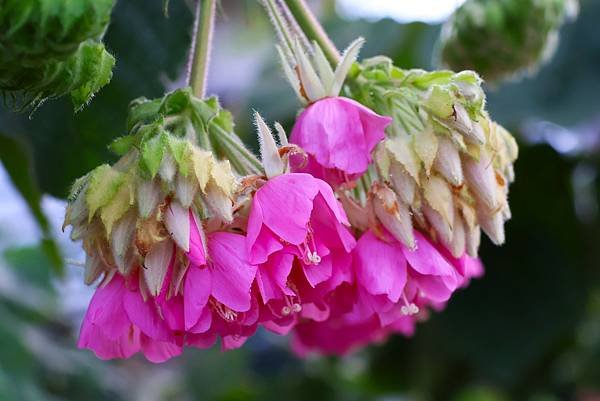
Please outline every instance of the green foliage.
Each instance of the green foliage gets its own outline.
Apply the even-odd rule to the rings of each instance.
[[[110,14],[114,4],[114,0],[0,0],[0,67],[5,68],[18,69],[23,67],[30,68],[39,67],[47,63],[48,59],[66,59],[78,50],[80,43],[90,39],[98,39],[104,32],[109,22]]]
[[[0,90],[5,91],[5,97],[16,106],[23,109],[29,107],[36,108],[47,100],[67,95],[71,96],[75,110],[79,110],[90,101],[94,94],[109,82],[112,77],[112,70],[116,60],[105,48],[103,44],[93,41],[85,41],[74,54],[64,60],[53,60],[36,67],[13,70],[7,69],[0,71]]]
[[[6,135],[0,132],[0,161],[8,173],[15,187],[23,197],[40,228],[44,236],[43,245],[43,249],[49,257],[56,272],[62,273],[63,269],[63,265],[62,258],[56,244],[52,239],[50,225],[41,208],[41,194],[33,176],[34,172],[34,167],[29,153],[26,146],[23,141]]]
[[[441,37],[441,60],[446,66],[457,71],[468,69],[477,71],[487,81],[502,79],[526,70],[535,70],[539,64],[547,60],[554,52],[557,40],[557,32],[569,11],[576,7],[576,0],[469,0],[458,9],[453,17],[444,27]]]

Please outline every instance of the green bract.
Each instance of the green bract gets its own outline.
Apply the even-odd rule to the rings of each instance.
[[[46,63],[48,59],[65,59],[72,55],[78,49],[81,42],[90,39],[97,39],[102,35],[108,24],[114,0],[0,0],[0,64],[4,67],[38,67]]]
[[[57,60],[51,61],[37,67],[13,69],[7,68],[0,68],[0,91],[4,92],[5,98],[14,102],[14,106],[22,108],[36,107],[46,100],[67,95],[71,96],[75,109],[79,110],[92,98],[94,94],[110,81],[112,77],[112,70],[116,59],[105,49],[104,44],[89,40],[83,43],[73,55],[62,61]]]
[[[230,112],[221,108],[217,99],[213,97],[208,99],[202,100],[193,96],[189,88],[183,88],[170,93],[159,99],[140,98],[131,102],[127,125],[130,135],[119,138],[111,145],[112,150],[119,154],[124,154],[134,146],[141,151],[141,168],[151,176],[156,175],[167,144],[176,162],[180,163],[183,174],[187,174],[188,168],[182,161],[186,156],[184,146],[176,140],[189,140],[198,144],[201,148],[213,152],[217,157],[229,159],[238,174],[255,174],[262,171],[262,166],[253,154],[247,150],[239,138],[233,131],[233,120]]]
[[[574,14],[577,7],[576,0],[468,0],[445,25],[442,31],[440,48],[441,62],[446,66],[456,71],[468,69],[477,71],[485,80],[490,81],[501,79],[517,74],[524,70],[532,70],[552,55],[555,49],[558,37],[558,30],[567,15]]]

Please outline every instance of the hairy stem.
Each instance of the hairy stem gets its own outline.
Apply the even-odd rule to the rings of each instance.
[[[329,62],[334,66],[338,64],[341,58],[339,51],[337,49],[321,25],[304,0],[284,0],[289,10],[302,30],[310,40],[316,41],[323,51]]]
[[[216,0],[197,0],[193,33],[193,38],[188,65],[188,72],[187,83],[192,89],[193,94],[199,98],[203,98],[205,95],[208,71],[216,11]]]

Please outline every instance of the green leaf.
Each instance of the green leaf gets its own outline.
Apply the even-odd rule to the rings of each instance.
[[[98,44],[94,46],[84,46],[82,56],[82,75],[86,77],[78,88],[74,90],[70,93],[75,110],[78,111],[87,104],[100,89],[109,83],[112,78],[112,71],[115,64],[115,59],[104,47],[104,45]]]
[[[46,254],[52,262],[52,266],[58,274],[62,274],[64,269],[62,257],[56,244],[52,238],[51,228],[47,218],[40,207],[41,195],[33,174],[33,164],[26,145],[22,141],[0,133],[0,160],[8,173],[15,187],[23,197],[37,223],[41,229],[44,236],[43,243]]]
[[[190,147],[190,143],[186,140],[171,136],[169,136],[168,141],[171,152],[173,156],[179,167],[178,171],[185,177],[188,175],[190,168],[192,153]]]
[[[117,155],[122,156],[126,154],[131,148],[134,144],[136,139],[134,135],[126,135],[116,139],[109,145],[109,149]]]
[[[160,167],[166,147],[168,146],[168,134],[164,131],[159,134],[152,137],[150,139],[143,142],[141,148],[141,160],[143,161],[143,165],[147,170],[153,179],[156,175]]]
[[[446,89],[438,85],[434,85],[431,90],[430,94],[425,101],[424,105],[431,113],[440,118],[445,119],[450,118],[454,112],[453,106],[454,104],[454,99],[451,93]]]

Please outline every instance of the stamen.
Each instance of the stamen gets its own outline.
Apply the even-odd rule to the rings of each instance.
[[[400,310],[403,316],[411,316],[416,314],[419,313],[420,309],[419,308],[416,304],[409,302],[406,296],[405,292],[403,292],[402,295],[402,301],[403,299],[405,305],[402,306]]]
[[[225,320],[231,322],[237,319],[237,313],[233,311],[226,306],[212,299],[211,300],[211,306],[212,306],[214,311],[215,311]]]
[[[299,298],[296,296],[285,295],[284,300],[286,304],[281,310],[281,314],[284,316],[289,316],[290,314],[297,313],[301,312],[302,308],[300,304],[301,303],[296,302],[297,298],[299,302]]]
[[[307,225],[308,232],[306,237],[302,244],[297,246],[299,251],[305,264],[313,265],[317,265],[321,262],[321,258],[318,254],[316,244],[314,237],[312,228],[309,222]]]

